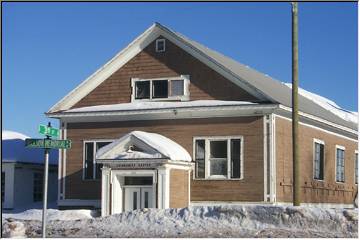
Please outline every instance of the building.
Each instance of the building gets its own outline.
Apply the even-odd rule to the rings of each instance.
[[[38,203],[41,204],[43,200],[43,182],[44,160],[44,151],[41,149],[29,149],[25,147],[25,139],[30,137],[17,132],[3,130],[2,133],[2,142],[1,187],[1,195],[2,209],[25,209],[30,206],[32,207]],[[48,202],[54,202],[57,198],[57,170],[58,152],[53,150],[50,152],[49,163],[49,175]]]
[[[107,63],[57,103],[47,112],[47,116],[60,120],[62,138],[72,140],[72,149],[60,151],[58,205],[64,207],[102,207],[103,215],[144,207],[181,207],[198,204],[245,203],[259,203],[282,204],[292,202],[291,100],[291,85],[282,83],[235,61],[159,24],[155,23]],[[357,164],[357,114],[343,110],[329,100],[301,89],[299,97],[300,117],[301,198],[304,204],[351,204],[357,190],[355,179]]]

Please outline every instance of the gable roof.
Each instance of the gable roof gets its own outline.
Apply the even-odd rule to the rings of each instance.
[[[98,151],[96,155],[96,159],[101,160],[112,160],[117,159],[121,160],[146,159],[166,159],[180,161],[186,161],[191,162],[191,157],[187,151],[180,145],[172,140],[164,136],[159,134],[140,131],[133,131],[129,133],[110,144],[105,146]],[[134,145],[138,148],[141,148],[141,151],[128,150],[130,145]]]
[[[53,113],[70,109],[75,104],[103,82],[112,74],[153,41],[161,35],[216,71],[223,75],[223,76],[254,96],[263,101],[268,101],[281,104],[288,107],[292,107],[291,93],[291,88],[283,83],[240,63],[200,44],[158,23],[155,23],[143,33],[107,63],[88,78],[51,108],[47,113]],[[299,94],[299,109],[300,111],[352,129],[357,129],[357,124],[343,119],[314,101],[304,96]]]

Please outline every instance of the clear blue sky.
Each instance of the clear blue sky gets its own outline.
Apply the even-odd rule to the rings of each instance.
[[[291,3],[3,3],[2,80],[2,113],[3,129],[15,130],[38,138],[37,125],[48,121],[43,113],[95,71],[153,23],[157,21],[205,45],[273,77],[284,82],[291,82]],[[333,100],[346,109],[357,111],[357,3],[299,3],[299,69],[300,86],[308,90],[322,95]],[[58,126],[57,120],[52,120],[53,126]]]

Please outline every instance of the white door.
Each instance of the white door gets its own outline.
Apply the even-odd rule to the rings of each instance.
[[[153,191],[152,187],[126,187],[125,190],[125,205],[124,207],[125,211],[130,211],[138,209],[147,208],[153,208]]]

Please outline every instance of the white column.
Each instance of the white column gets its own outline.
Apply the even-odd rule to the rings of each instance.
[[[163,167],[158,169],[158,208],[162,209],[169,208],[169,195],[170,195],[169,191],[170,183],[169,185],[170,179],[169,173],[170,173],[169,169]]]
[[[105,216],[109,215],[109,210],[110,200],[109,196],[110,186],[110,172],[111,172],[110,168],[106,167],[103,167],[102,170],[102,183],[101,202],[101,216]]]

